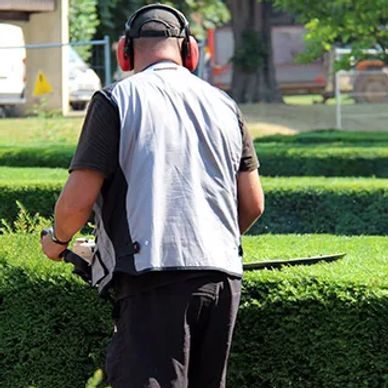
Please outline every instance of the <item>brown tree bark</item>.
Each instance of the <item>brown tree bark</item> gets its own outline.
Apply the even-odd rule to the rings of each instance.
[[[228,0],[227,3],[232,16],[232,24],[235,46],[235,50],[243,45],[243,34],[247,31],[254,31],[263,44],[264,52],[261,65],[254,70],[247,71],[236,65],[233,66],[232,87],[232,95],[236,101],[241,103],[264,102],[282,102],[283,100],[275,78],[275,70],[273,60],[271,34],[271,24],[270,20],[272,11],[272,4],[271,0],[264,0],[260,2],[257,0]]]

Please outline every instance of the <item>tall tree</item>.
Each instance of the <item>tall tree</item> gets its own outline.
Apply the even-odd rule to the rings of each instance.
[[[266,102],[282,102],[282,97],[277,85],[273,60],[271,37],[271,17],[273,4],[271,0],[246,0],[242,1],[236,0],[226,0],[232,15],[232,24],[235,46],[235,51],[233,59],[234,68],[232,80],[232,95],[237,101],[242,103],[263,101]]]

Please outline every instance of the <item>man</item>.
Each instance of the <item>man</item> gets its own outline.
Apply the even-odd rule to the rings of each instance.
[[[157,4],[139,9],[127,22],[125,39],[119,43],[119,61],[124,70],[134,68],[135,75],[108,87],[94,96],[87,113],[77,150],[70,166],[70,175],[56,204],[54,233],[42,239],[43,250],[49,258],[56,261],[73,236],[87,221],[94,205],[97,249],[92,268],[93,282],[102,291],[114,289],[118,314],[115,333],[108,351],[106,365],[108,381],[114,388],[148,387],[201,388],[224,387],[227,361],[240,295],[242,268],[240,237],[263,212],[264,199],[257,171],[258,165],[253,146],[235,103],[226,95],[190,73],[195,66],[196,47],[183,14],[170,7]]]

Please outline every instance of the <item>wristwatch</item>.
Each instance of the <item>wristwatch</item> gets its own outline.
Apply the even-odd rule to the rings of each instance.
[[[53,227],[49,227],[51,228],[47,229],[48,234],[49,234],[52,241],[57,244],[66,246],[67,245],[70,243],[71,239],[67,241],[62,241],[58,239],[55,235],[55,231]]]

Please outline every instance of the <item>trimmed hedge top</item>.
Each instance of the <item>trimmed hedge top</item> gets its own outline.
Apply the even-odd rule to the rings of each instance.
[[[255,139],[255,143],[267,143],[300,144],[327,144],[327,143],[347,145],[355,145],[359,144],[364,145],[388,145],[388,132],[378,131],[341,131],[332,129],[334,130],[319,130],[303,132],[293,135],[275,135],[260,137]]]
[[[333,131],[312,131],[290,136],[278,135],[255,139],[255,148],[261,162],[260,171],[262,175],[273,176],[374,176],[388,178],[388,134],[384,132],[355,132]]]
[[[296,257],[345,251],[348,256],[336,262],[286,268],[279,271],[264,270],[246,273],[244,277],[242,300],[238,316],[228,375],[228,386],[246,388],[271,387],[385,387],[388,380],[388,329],[386,324],[388,317],[388,239],[379,237],[338,237],[327,235],[301,235],[279,236],[268,235],[255,238],[244,237],[243,242],[247,260]],[[111,334],[110,306],[69,272],[72,266],[48,261],[39,250],[39,235],[0,235],[0,386],[7,388],[34,386],[41,387],[81,388],[89,376],[103,364],[105,348]]]
[[[271,233],[315,233],[360,234],[387,234],[388,228],[388,180],[372,178],[293,178],[263,178],[263,184],[266,195],[266,210],[263,217],[254,226],[249,232],[250,234]],[[12,222],[16,218],[18,211],[15,201],[19,200],[31,214],[39,213],[43,216],[48,217],[52,215],[53,208],[67,175],[66,170],[47,170],[47,174],[42,174],[41,169],[23,169],[13,168],[8,170],[3,169],[5,179],[0,181],[0,217]],[[46,178],[52,173],[51,179]]]
[[[277,259],[287,259],[316,256],[338,253],[346,253],[345,258],[331,263],[323,263],[307,266],[283,267],[282,271],[273,271],[269,270],[248,272],[244,275],[246,280],[254,280],[274,279],[278,280],[310,276],[321,281],[340,284],[346,283],[353,284],[360,284],[370,287],[383,296],[388,296],[388,241],[387,237],[371,236],[340,236],[321,234],[291,234],[287,235],[244,236],[243,240],[244,254],[244,262]]]
[[[68,175],[68,173],[65,169],[57,168],[30,168],[8,167],[0,166],[0,185],[20,185],[21,183],[25,185],[32,183],[44,184],[57,183],[64,182]]]
[[[313,131],[290,136],[278,135],[255,139],[255,147],[261,163],[260,173],[266,176],[369,176],[388,177],[388,135],[384,132],[365,132]],[[0,165],[18,167],[51,167],[68,168],[76,146],[70,144],[46,143],[37,145],[31,146],[0,146]]]

